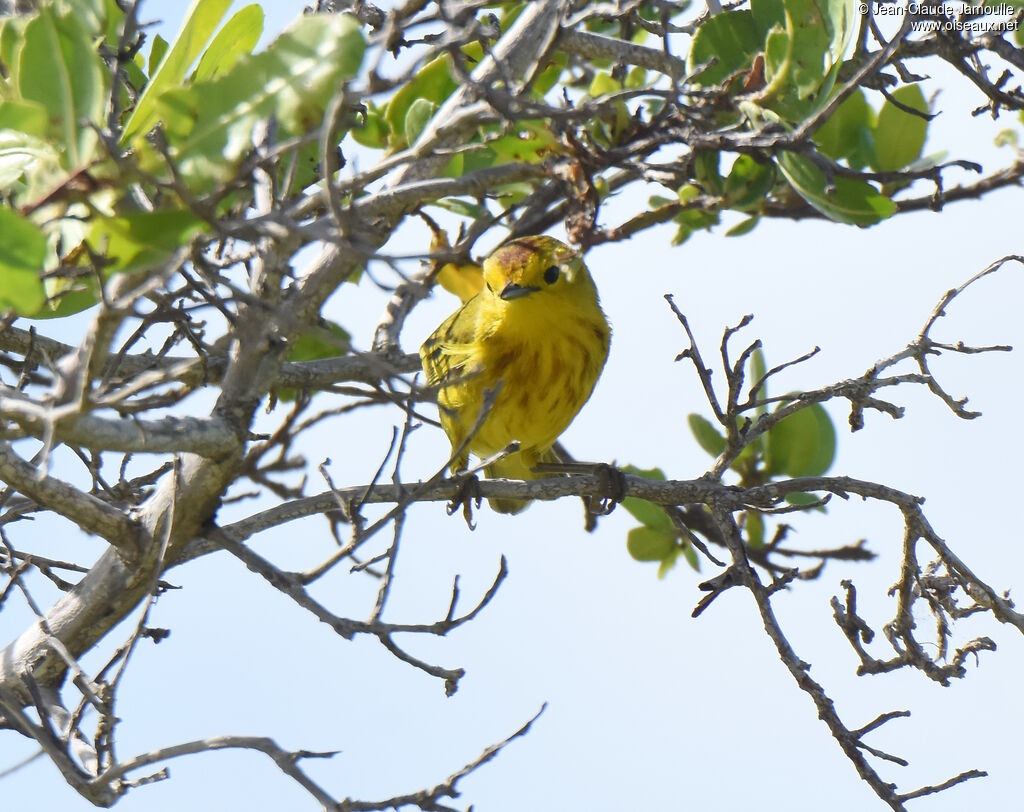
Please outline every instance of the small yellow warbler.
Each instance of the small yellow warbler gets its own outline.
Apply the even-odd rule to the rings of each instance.
[[[483,459],[498,452],[514,441],[521,443],[518,451],[485,468],[487,476],[530,480],[541,476],[531,470],[540,462],[558,462],[551,448],[590,396],[607,359],[611,330],[599,304],[596,287],[578,252],[548,235],[519,238],[498,248],[483,263],[484,287],[432,333],[419,350],[429,386],[439,386],[438,399],[441,423],[455,450],[466,443],[465,451],[453,462],[453,471],[467,467],[469,451]],[[501,381],[501,389],[476,434],[468,438],[484,405],[485,390],[493,390]],[[512,499],[491,499],[491,507],[502,513],[518,513],[529,503]]]

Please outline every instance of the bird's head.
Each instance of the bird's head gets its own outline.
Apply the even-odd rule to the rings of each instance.
[[[486,285],[494,295],[508,302],[525,298],[531,298],[540,293],[557,296],[579,296],[582,291],[595,291],[593,282],[578,252],[556,239],[548,236],[541,235],[520,238],[505,244],[494,251],[483,263],[483,274]]]

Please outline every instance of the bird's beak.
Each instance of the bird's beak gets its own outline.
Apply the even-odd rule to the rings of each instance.
[[[499,295],[502,299],[506,301],[523,297],[539,289],[538,287],[528,286],[522,286],[509,282],[502,290]]]

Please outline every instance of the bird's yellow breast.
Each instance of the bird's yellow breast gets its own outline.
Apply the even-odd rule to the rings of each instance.
[[[578,313],[559,306],[559,301],[505,302],[484,292],[476,307],[473,341],[454,349],[453,360],[463,377],[439,392],[442,422],[454,444],[463,440],[483,406],[485,391],[502,386],[484,422],[470,443],[469,450],[481,456],[492,455],[516,439],[524,449],[547,450],[570,423],[591,394],[606,360],[610,333],[598,307]]]

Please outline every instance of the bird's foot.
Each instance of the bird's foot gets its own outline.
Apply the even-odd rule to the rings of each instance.
[[[479,487],[479,480],[475,474],[464,472],[458,475],[456,479],[461,480],[456,494],[446,507],[447,514],[451,516],[461,507],[464,519],[470,530],[475,530],[476,526],[473,516],[473,507],[480,508],[482,498]]]
[[[624,472],[612,465],[605,463],[593,463],[591,467],[590,473],[598,478],[601,482],[598,495],[585,497],[587,508],[588,519],[593,515],[596,526],[596,517],[610,514],[618,504],[622,502],[626,494],[626,482]],[[588,530],[592,529],[588,520]]]
[[[599,517],[610,514],[626,495],[626,486],[625,473],[613,465],[605,463],[596,463],[572,461],[539,463],[531,469],[536,473],[579,475],[592,475],[599,479],[598,494],[582,496],[585,509],[585,529],[591,533],[595,528]]]
[[[597,476],[600,482],[597,494],[582,496],[585,512],[585,529],[591,533],[596,527],[598,518],[610,514],[625,497],[626,493],[625,473],[613,465],[602,463],[575,462],[558,463],[542,466],[547,470],[570,474]]]

